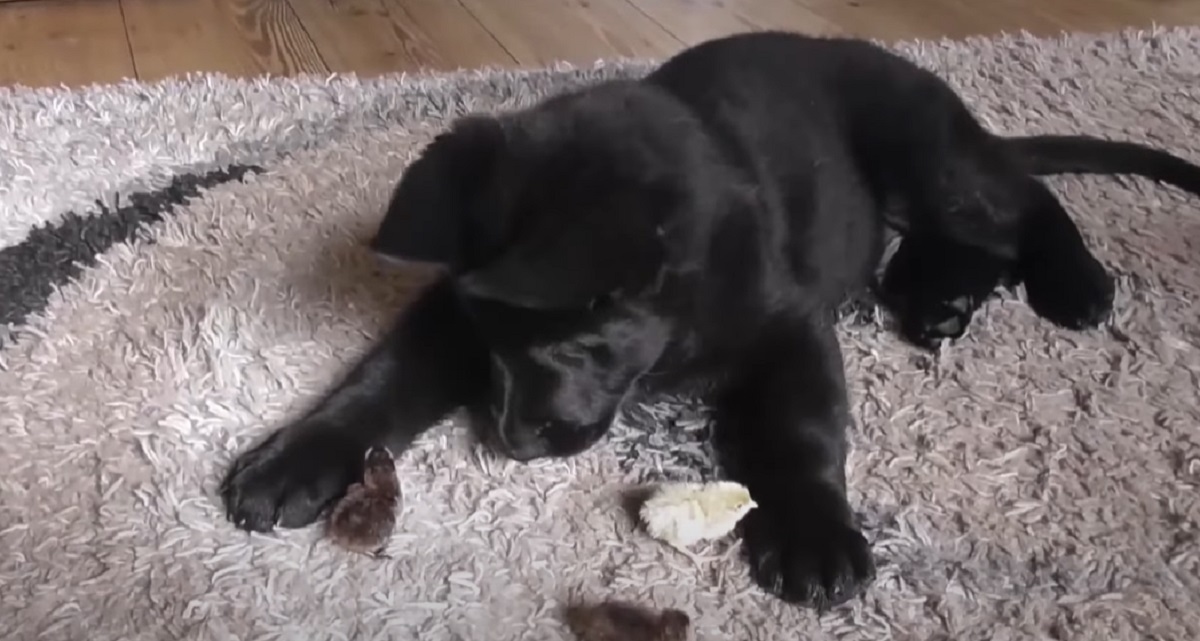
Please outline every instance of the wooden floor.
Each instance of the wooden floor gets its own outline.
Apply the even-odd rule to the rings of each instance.
[[[1200,0],[0,0],[0,84],[46,85],[109,82],[135,77],[146,81],[193,71],[223,72],[236,75],[353,72],[360,74],[483,66],[535,66],[558,60],[585,62],[612,56],[664,56],[696,41],[736,31],[760,28],[787,28],[819,33],[839,33],[886,39],[952,37],[1020,30],[1043,34],[1165,25],[1200,23]]]

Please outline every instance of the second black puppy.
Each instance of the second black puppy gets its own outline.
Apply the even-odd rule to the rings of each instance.
[[[642,80],[607,82],[508,115],[466,117],[432,143],[402,177],[375,246],[389,256],[447,264],[449,273],[400,316],[391,332],[311,412],[240,456],[221,488],[230,519],[247,530],[303,526],[315,520],[353,481],[367,446],[381,442],[397,453],[434,422],[463,405],[483,409],[498,449],[517,460],[576,454],[601,439],[629,395],[702,382],[716,411],[716,447],[729,476],[748,485],[759,506],[742,522],[751,568],[760,585],[787,600],[824,608],[858,595],[875,574],[872,556],[848,505],[844,471],[848,399],[832,311],[844,300],[871,287],[888,227],[905,236],[887,274],[885,292],[910,338],[927,343],[960,333],[977,305],[1003,280],[1023,282],[1035,311],[1066,328],[1093,327],[1110,313],[1113,285],[1058,201],[1034,174],[1058,171],[1126,171],[1153,176],[1200,193],[1200,169],[1165,153],[1134,145],[1081,138],[1002,139],[985,131],[956,95],[936,76],[869,43],[762,32],[714,40],[682,52]]]

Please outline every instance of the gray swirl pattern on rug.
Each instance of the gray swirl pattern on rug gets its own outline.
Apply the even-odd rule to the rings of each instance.
[[[204,188],[130,240],[106,247],[8,333],[0,354],[0,619],[10,639],[567,639],[557,608],[571,598],[616,596],[683,608],[694,616],[698,640],[811,639],[1200,639],[1200,327],[1200,200],[1137,178],[1060,177],[1050,181],[1120,280],[1116,319],[1101,331],[1071,334],[1036,319],[1016,296],[989,303],[966,339],[932,357],[905,347],[878,317],[841,324],[855,411],[849,478],[880,562],[880,579],[864,600],[820,618],[765,597],[749,582],[734,540],[712,544],[704,570],[635,532],[619,508],[622,489],[655,478],[700,478],[712,472],[704,410],[682,398],[632,406],[611,440],[571,461],[516,465],[478,451],[455,420],[430,432],[399,464],[406,505],[386,563],[345,556],[321,542],[316,529],[247,536],[224,523],[214,492],[221,472],[239,449],[302,410],[363,348],[421,283],[419,276],[378,274],[363,247],[404,164],[451,118],[471,111],[510,108],[582,83],[643,73],[647,61],[612,61],[589,68],[358,79],[346,77],[238,81],[214,76],[73,90],[0,90],[0,251],[26,244],[39,224],[55,230],[68,213],[98,217],[132,196],[161,190],[175,178],[232,166],[262,168]],[[1084,132],[1147,141],[1200,161],[1200,29],[1176,29],[1042,40],[1026,36],[896,45],[898,49],[947,76],[992,127],[1005,132]]]

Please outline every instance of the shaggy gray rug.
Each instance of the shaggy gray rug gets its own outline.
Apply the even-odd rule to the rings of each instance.
[[[559,609],[570,598],[614,596],[683,609],[693,615],[699,640],[812,639],[1200,639],[1200,391],[1200,200],[1140,179],[1062,177],[1051,182],[1121,281],[1115,320],[1100,331],[1073,334],[1036,319],[1016,296],[989,303],[966,339],[934,356],[902,346],[879,314],[846,320],[842,332],[854,400],[852,493],[880,561],[880,578],[864,599],[821,618],[766,597],[748,581],[735,538],[702,551],[721,557],[701,568],[635,532],[618,506],[623,487],[658,478],[698,478],[708,471],[704,413],[683,400],[632,408],[612,438],[577,460],[522,466],[483,455],[454,421],[431,431],[399,464],[406,505],[387,562],[348,556],[318,540],[319,528],[250,536],[225,523],[214,491],[233,454],[300,410],[332,381],[421,283],[421,275],[378,275],[363,247],[405,162],[450,118],[470,111],[510,108],[580,83],[645,72],[647,62],[611,62],[588,68],[361,79],[342,77],[237,81],[213,76],[72,90],[0,89],[0,540],[0,627],[11,640],[320,639],[565,640]],[[1027,37],[899,44],[900,50],[948,76],[993,127],[1005,132],[1081,131],[1156,143],[1200,161],[1200,30],[1181,29],[1043,40]]]

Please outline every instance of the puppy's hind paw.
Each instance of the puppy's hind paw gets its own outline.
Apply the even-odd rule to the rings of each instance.
[[[1085,251],[1070,256],[1057,255],[1031,262],[1024,270],[1023,277],[1026,294],[1030,306],[1039,316],[1067,329],[1080,330],[1095,328],[1108,320],[1112,312],[1115,295],[1114,281],[1101,263]]]

